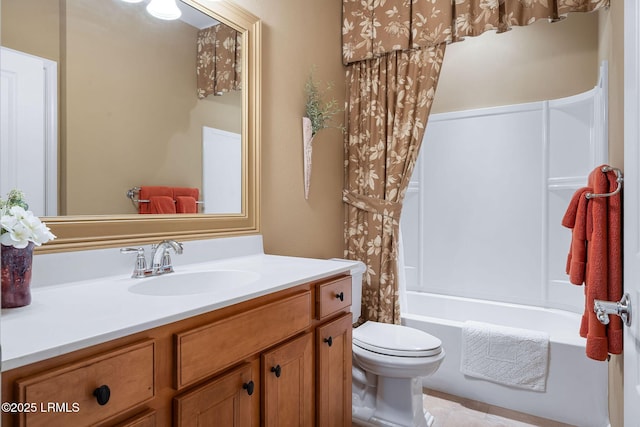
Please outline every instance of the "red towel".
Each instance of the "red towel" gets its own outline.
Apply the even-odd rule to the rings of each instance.
[[[173,191],[171,187],[151,186],[141,186],[138,195],[138,200],[147,200],[151,201],[151,197],[169,197],[173,202]],[[159,213],[175,213],[175,207],[173,208],[173,212],[152,212],[151,206],[151,202],[138,202],[138,213],[144,214]],[[153,209],[156,211],[159,209],[155,208]]]
[[[196,213],[198,212],[196,200],[195,198],[187,196],[176,196],[176,213]]]
[[[198,213],[197,203],[199,196],[199,192],[198,188],[180,187],[175,187],[171,190],[173,191],[173,196],[176,201],[176,213]]]
[[[151,196],[149,199],[149,213],[154,214],[176,214],[176,206],[174,201],[172,197],[166,196]]]
[[[622,199],[620,193],[608,198],[608,233],[609,242],[608,246],[609,252],[608,289],[608,301],[619,301],[622,297],[623,292],[622,246]],[[617,316],[610,316],[610,322],[607,329],[609,353],[614,354],[621,354],[623,350],[623,326],[621,318]],[[609,182],[609,192],[613,192],[621,184],[617,182],[617,175],[612,170],[606,174]]]
[[[562,220],[562,225],[573,230],[570,249],[567,259],[566,272],[569,276],[570,283],[581,286],[584,282],[586,267],[586,249],[587,239],[586,235],[587,205],[588,199],[584,196],[589,192],[593,192],[590,188],[584,187],[576,191]]]
[[[576,191],[563,220],[563,225],[573,229],[571,246],[566,269],[572,283],[581,284],[581,278],[585,285],[585,309],[579,334],[587,339],[586,353],[588,357],[597,360],[607,360],[608,353],[617,354],[622,353],[622,324],[620,318],[612,315],[608,326],[603,325],[597,318],[593,310],[593,299],[617,301],[622,297],[621,218],[621,203],[620,194],[608,197],[585,199],[586,188]],[[602,166],[598,166],[589,176],[589,187],[597,194],[613,192],[618,185],[615,172],[602,172]]]

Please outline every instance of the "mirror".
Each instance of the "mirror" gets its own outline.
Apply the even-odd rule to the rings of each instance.
[[[158,20],[144,10],[148,0],[135,4],[117,0],[2,0],[2,46],[12,47],[8,32],[17,27],[30,29],[31,38],[22,37],[23,51],[36,55],[44,49],[54,49],[59,57],[59,180],[58,215],[43,218],[59,238],[38,249],[42,251],[70,250],[150,242],[167,237],[182,239],[210,237],[217,235],[258,232],[258,186],[260,58],[260,20],[232,3],[213,0],[181,0],[182,19],[174,21]],[[217,21],[234,29],[240,34],[241,90],[199,99],[196,94],[197,30],[212,25]],[[234,183],[237,209],[211,210],[202,191],[214,187],[202,182],[207,173],[203,166],[204,136],[210,129],[240,135],[233,163],[237,163],[237,179],[218,180]],[[200,188],[204,203],[197,211],[216,214],[140,215],[131,200],[126,197],[127,190],[142,185]],[[38,39],[34,27],[58,36]],[[74,33],[83,34],[83,40],[72,39]],[[217,161],[214,173],[226,163]],[[212,159],[222,157],[213,152]],[[125,55],[123,60],[115,55]]]

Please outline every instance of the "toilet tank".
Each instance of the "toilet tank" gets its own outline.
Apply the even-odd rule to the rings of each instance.
[[[363,281],[363,275],[366,270],[366,266],[363,262],[359,261],[335,258],[331,258],[332,261],[337,261],[351,264],[350,270],[350,274],[352,277],[352,301],[351,310],[353,317],[353,323],[357,322],[361,314],[362,285]]]

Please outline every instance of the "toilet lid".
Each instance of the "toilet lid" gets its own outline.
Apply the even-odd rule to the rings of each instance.
[[[442,344],[441,340],[423,331],[416,329],[400,325],[387,324],[369,321],[359,327],[353,330],[353,344],[364,349],[378,353],[392,356],[415,357],[423,357],[436,355],[440,353]]]

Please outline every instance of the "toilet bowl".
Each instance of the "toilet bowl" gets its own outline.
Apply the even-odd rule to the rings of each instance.
[[[368,321],[353,331],[353,343],[352,416],[354,424],[365,426],[383,426],[428,427],[433,423],[433,416],[424,409],[421,378],[432,374],[437,370],[445,356],[439,339],[422,331],[404,326],[379,323]]]
[[[439,339],[423,331],[400,325],[393,325],[369,321],[353,330],[352,359],[352,420],[354,425],[367,426],[400,427],[430,427],[435,419],[423,406],[422,378],[432,374],[437,370],[445,356]],[[362,277],[366,269],[364,264],[358,261],[335,259],[332,260],[351,263],[352,289],[352,305],[353,323],[357,322],[361,313]]]

